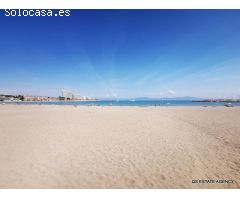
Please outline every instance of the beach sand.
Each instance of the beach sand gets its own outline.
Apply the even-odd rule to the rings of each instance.
[[[240,188],[240,107],[229,108],[223,107],[111,107],[83,106],[75,107],[71,106],[23,105],[0,105],[0,188]],[[213,180],[215,183],[192,183],[193,180]],[[216,183],[216,180],[233,180],[226,183]]]

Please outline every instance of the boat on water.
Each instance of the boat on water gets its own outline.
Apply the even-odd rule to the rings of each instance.
[[[227,103],[223,105],[226,107],[234,107],[232,103]]]

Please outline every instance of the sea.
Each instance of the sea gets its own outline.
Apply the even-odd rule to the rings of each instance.
[[[140,107],[157,106],[162,106],[166,107],[167,106],[213,106],[211,107],[219,106],[223,106],[227,104],[224,102],[192,102],[192,100],[138,100],[134,101],[128,100],[99,100],[97,101],[59,101],[39,102],[5,102],[8,104],[26,104],[47,105],[62,105],[83,106],[136,106]],[[240,106],[240,105],[239,101],[235,103],[231,103],[232,106]]]

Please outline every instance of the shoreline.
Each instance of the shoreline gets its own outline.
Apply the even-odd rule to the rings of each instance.
[[[31,102],[27,101],[29,102],[0,102],[0,105],[18,105],[16,106],[25,105],[34,105],[45,106],[43,105],[50,106],[56,106],[54,105],[61,106],[72,106],[79,107],[83,106],[90,107],[232,107],[240,107],[239,103],[234,104],[225,103],[221,102],[221,104],[216,103],[204,104],[193,104],[195,103],[186,104],[168,103],[169,102],[161,103],[163,104],[159,103],[153,104],[155,103],[147,104],[135,103],[135,101],[133,105],[132,103],[127,101],[122,104],[118,102],[106,101],[81,101],[61,102],[63,101],[57,102],[48,102],[50,101],[44,102],[37,102],[35,101]],[[126,102],[130,103],[130,104],[125,104],[127,103]]]
[[[67,107],[109,107],[126,108],[163,108],[200,108],[226,108],[231,109],[240,108],[240,105],[229,107],[228,107],[224,105],[206,105],[208,106],[202,105],[155,105],[157,106],[153,105],[116,105],[83,105],[65,104],[11,104],[13,103],[9,104],[5,103],[6,104],[0,104],[0,106],[5,106],[9,105],[18,106],[49,106],[47,107],[53,106],[57,106],[62,107],[66,106]]]

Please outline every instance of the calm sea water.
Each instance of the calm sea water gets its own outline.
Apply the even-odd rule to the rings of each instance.
[[[15,104],[32,104],[51,105],[65,105],[94,106],[223,106],[227,103],[219,102],[193,102],[190,100],[157,100],[137,101],[130,101],[122,100],[118,101],[108,100],[102,100],[97,101],[67,101],[47,102],[22,102],[18,103],[14,102],[10,102],[8,103]],[[236,106],[240,106],[240,103],[233,103],[232,105]]]

